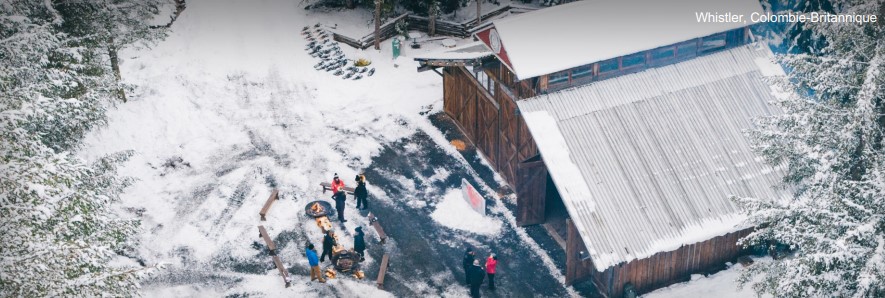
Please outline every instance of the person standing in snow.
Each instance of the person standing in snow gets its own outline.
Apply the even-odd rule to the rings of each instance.
[[[474,260],[473,264],[469,267],[468,282],[470,289],[470,294],[472,298],[480,298],[480,288],[484,280],[485,272],[479,264],[479,260]]]
[[[495,290],[495,281],[494,279],[496,270],[497,262],[497,257],[495,254],[491,254],[487,259],[485,264],[486,268],[486,270],[485,271],[488,277],[489,283],[489,289],[493,291]]]
[[[367,199],[368,193],[367,193],[365,177],[364,175],[356,175],[356,181],[357,185],[354,191],[355,196],[357,201],[357,209],[367,209],[368,207],[366,199]]]
[[[336,193],[332,197],[336,204],[335,205],[336,210],[338,214],[338,217],[339,221],[343,223],[346,222],[344,215],[346,204],[345,205],[346,200],[346,196],[345,192],[342,187],[342,189]]]
[[[333,248],[336,244],[336,243],[333,232],[330,230],[324,235],[323,242],[323,252],[319,260],[320,262],[324,262],[326,256],[328,255],[330,260],[332,259],[332,254]]]
[[[330,188],[333,194],[333,195],[338,193],[340,191],[344,191],[345,184],[344,184],[343,180],[339,179],[338,173],[334,173],[334,176]]]
[[[468,248],[466,252],[462,261],[462,266],[464,270],[466,277],[466,283],[469,284],[470,282],[470,269],[475,259],[475,253],[472,248]]]
[[[319,261],[313,244],[309,244],[306,252],[306,256],[309,262],[310,267],[310,271],[311,281],[318,279],[320,283],[325,283],[326,281],[322,275],[319,265]]]
[[[360,262],[364,261],[364,252],[366,248],[365,245],[364,236],[364,232],[362,231],[362,227],[357,227],[356,229],[355,227],[354,244],[354,249],[360,256]]]

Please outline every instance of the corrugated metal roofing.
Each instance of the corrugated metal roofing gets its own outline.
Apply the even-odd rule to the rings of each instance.
[[[585,0],[555,6],[497,20],[493,22],[516,76],[522,80],[596,62],[746,26],[752,25],[751,14],[764,12],[758,0],[665,0],[659,1],[637,0]],[[698,20],[698,15],[706,13],[743,16],[740,22],[703,22]]]
[[[767,103],[773,99],[770,85],[763,80],[772,68],[763,69],[772,57],[770,50],[747,45],[672,65],[614,78],[517,102],[552,177],[597,269],[601,271],[619,263],[643,258],[739,230],[743,219],[737,206],[728,198],[732,195],[771,198],[783,195],[776,187],[782,174],[766,165],[752,152],[742,130],[752,127],[752,118],[779,112]]]

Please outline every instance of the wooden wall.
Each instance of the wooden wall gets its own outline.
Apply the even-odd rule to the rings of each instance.
[[[535,143],[523,119],[518,113],[518,108],[515,101],[516,96],[510,88],[498,79],[491,70],[487,72],[496,83],[493,97],[464,67],[445,67],[443,72],[444,90],[444,110],[457,124],[478,150],[504,179],[515,188],[522,210],[517,217],[519,224],[535,224],[543,222],[547,172]]]
[[[684,246],[674,251],[658,253],[650,257],[625,263],[611,267],[603,272],[597,272],[590,260],[581,261],[579,252],[586,249],[573,223],[568,219],[568,226],[566,255],[567,259],[566,283],[571,284],[589,279],[593,281],[601,293],[610,297],[622,297],[625,284],[631,283],[640,295],[676,283],[689,280],[691,274],[706,272],[722,265],[726,262],[734,262],[738,256],[745,255],[749,251],[736,244],[739,239],[749,234],[752,229],[747,229],[716,237],[706,241]]]

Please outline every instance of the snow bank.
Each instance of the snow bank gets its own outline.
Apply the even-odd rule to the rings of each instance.
[[[743,267],[741,264],[737,264],[727,269],[706,277],[699,275],[693,275],[691,281],[672,285],[666,288],[662,288],[642,296],[645,298],[670,298],[693,297],[737,298],[756,297],[750,285],[746,285],[742,289],[738,289],[736,281],[740,274]],[[770,262],[771,258],[753,259],[757,262]]]
[[[487,235],[496,235],[500,233],[502,226],[501,220],[495,219],[481,215],[475,212],[463,198],[461,190],[457,189],[453,189],[448,191],[442,200],[436,206],[436,210],[430,215],[434,220],[444,226],[455,229],[467,231],[478,234]]]

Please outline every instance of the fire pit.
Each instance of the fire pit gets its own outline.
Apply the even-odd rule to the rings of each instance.
[[[308,203],[305,207],[305,214],[310,217],[315,219],[318,227],[325,233],[332,229],[332,225],[327,216],[334,214],[334,210],[330,203],[319,200]]]
[[[335,269],[341,272],[348,272],[355,269],[358,269],[359,258],[355,252],[350,251],[346,250],[343,250],[334,255],[333,253],[332,260]]]
[[[325,275],[330,278],[335,278],[340,273],[348,273],[358,279],[364,279],[364,274],[360,269],[360,255],[354,251],[341,249],[332,253],[331,258],[333,265],[327,267],[325,271]]]
[[[305,214],[311,217],[316,218],[327,216],[331,216],[334,212],[332,207],[330,203],[323,201],[318,200],[308,203],[305,207]]]

